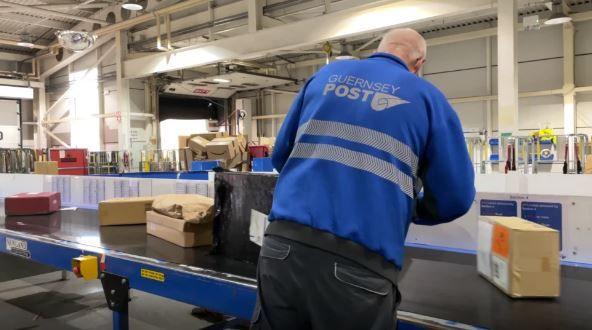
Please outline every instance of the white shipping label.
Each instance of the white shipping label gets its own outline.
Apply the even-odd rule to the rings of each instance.
[[[488,278],[491,278],[491,246],[493,226],[491,223],[484,221],[478,221],[478,238],[477,261],[477,268],[478,272],[482,274]]]
[[[509,291],[509,272],[508,265],[507,261],[498,257],[493,255],[491,259],[492,271],[492,278],[493,282],[502,288],[506,291]]]
[[[250,219],[250,226],[249,230],[250,240],[257,245],[262,246],[262,244],[266,228],[269,223],[267,215],[252,209]]]

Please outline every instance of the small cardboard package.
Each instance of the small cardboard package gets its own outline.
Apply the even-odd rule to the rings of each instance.
[[[188,147],[197,155],[202,155],[206,153],[206,146],[210,141],[200,136],[194,136],[188,140]]]
[[[106,200],[99,203],[99,218],[101,226],[111,225],[146,224],[146,212],[152,209],[153,197],[132,197],[130,198],[118,198]]]
[[[183,247],[191,247],[211,245],[213,242],[213,222],[198,224],[166,216],[153,211],[148,211],[146,214],[147,226],[147,233]]]
[[[508,295],[515,298],[522,297],[558,297],[560,293],[560,275],[559,238],[559,231],[516,217],[481,217],[478,226],[478,243],[477,266],[479,273]]]
[[[236,137],[225,137],[223,138],[217,138],[208,143],[206,147],[208,159],[213,159],[230,160],[234,159],[238,152],[238,145]]]
[[[58,175],[58,162],[56,161],[35,161],[34,164],[34,170],[35,174],[57,175]]]

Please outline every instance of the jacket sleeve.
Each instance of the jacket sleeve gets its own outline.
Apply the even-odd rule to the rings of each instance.
[[[474,170],[468,152],[459,118],[442,93],[434,89],[435,91],[428,101],[429,133],[427,142],[420,165],[418,175],[423,185],[423,194],[418,195],[417,202],[416,215],[412,222],[422,225],[434,225],[452,221],[463,215],[470,209],[475,197],[474,178]]]
[[[301,111],[304,101],[304,96],[306,88],[312,79],[311,77],[297,95],[290,108],[277,135],[272,157],[272,164],[277,171],[281,172],[293,149],[300,119]]]

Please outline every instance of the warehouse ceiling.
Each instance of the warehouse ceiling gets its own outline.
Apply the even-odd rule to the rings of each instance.
[[[0,60],[22,60],[48,53],[47,46],[55,44],[55,31],[74,29],[88,31],[100,30],[106,27],[183,2],[178,0],[143,0],[144,10],[137,12],[131,12],[121,8],[122,0],[0,0]],[[170,41],[166,39],[167,32],[164,20],[160,29],[161,43],[159,48],[157,42],[158,32],[154,18],[128,28],[130,56],[137,57],[213,41],[249,33],[248,26],[247,0],[211,0],[170,14]],[[263,10],[263,23],[266,28],[292,23],[351,8],[376,6],[399,1],[368,0],[265,0]],[[443,17],[411,25],[429,39],[464,32],[495,27],[497,22],[495,5],[480,11]],[[271,67],[324,58],[323,43],[304,46],[291,51],[277,51],[252,60],[256,64]],[[377,44],[378,38],[383,31],[374,32],[340,40],[331,40],[332,55],[373,49]],[[545,1],[519,0],[520,16],[538,14],[544,19],[552,13],[545,7]],[[592,11],[592,0],[565,1],[571,13]],[[30,40],[37,48],[22,47],[15,44],[24,39]]]

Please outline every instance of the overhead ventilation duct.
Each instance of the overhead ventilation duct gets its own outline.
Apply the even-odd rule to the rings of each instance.
[[[91,47],[95,43],[96,36],[87,32],[82,31],[78,31],[64,30],[56,33],[57,38],[60,45],[64,48],[72,51],[77,52],[83,51]]]
[[[572,21],[572,18],[565,14],[563,7],[563,1],[559,1],[558,4],[553,1],[546,3],[547,8],[552,11],[552,13],[548,20],[545,21],[544,25],[554,25],[563,24]]]

